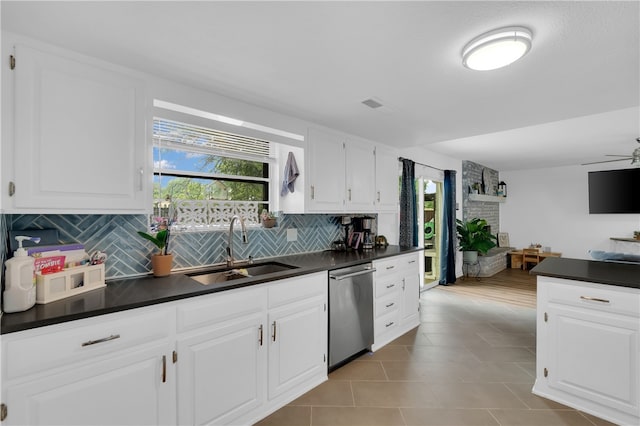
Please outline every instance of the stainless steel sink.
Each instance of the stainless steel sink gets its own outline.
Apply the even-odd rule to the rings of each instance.
[[[266,262],[235,267],[231,269],[217,270],[210,270],[190,273],[186,274],[201,284],[206,285],[217,284],[239,279],[254,277],[298,268],[295,266],[274,262]]]

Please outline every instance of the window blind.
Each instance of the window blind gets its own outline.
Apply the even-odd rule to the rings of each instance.
[[[208,152],[243,158],[253,157],[256,161],[262,161],[270,156],[270,142],[265,140],[202,127],[176,121],[159,118],[154,118],[153,139],[155,145],[165,147],[172,146],[181,149],[192,149],[201,153],[204,149]]]

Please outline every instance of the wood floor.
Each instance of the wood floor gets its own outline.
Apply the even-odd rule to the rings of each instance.
[[[491,277],[485,277],[478,279],[471,277],[460,279],[454,284],[438,287],[444,291],[460,295],[525,307],[536,308],[536,277],[528,272],[518,269],[506,269]]]

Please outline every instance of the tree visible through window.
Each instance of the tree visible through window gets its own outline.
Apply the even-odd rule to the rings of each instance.
[[[259,223],[258,213],[263,209],[269,209],[269,162],[270,142],[163,119],[155,118],[154,123],[154,195],[154,212],[151,226],[168,225],[175,229],[206,229],[227,225],[234,214],[242,215],[247,223]]]

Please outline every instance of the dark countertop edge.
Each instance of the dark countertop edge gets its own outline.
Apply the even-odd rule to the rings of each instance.
[[[550,257],[541,262],[530,271],[530,274],[535,275],[572,280],[630,288],[640,289],[640,264],[636,264],[567,258],[554,257]]]
[[[341,268],[423,250],[423,248],[391,246],[387,248],[361,252],[341,252],[323,251],[259,259],[255,262],[275,261],[295,266],[295,269],[264,275],[259,277],[235,280],[221,286],[203,286],[187,276],[191,270],[185,270],[172,273],[169,277],[159,278],[148,276],[109,280],[106,287],[46,304],[37,304],[27,311],[15,313],[3,313],[0,320],[0,331],[2,335],[42,327],[160,304],[247,287],[288,278]],[[146,287],[153,293],[160,287],[159,293],[167,293],[156,296],[139,296],[127,301],[125,295],[120,302],[117,295],[111,295],[115,289],[129,289],[134,285],[142,289]],[[116,299],[116,301],[103,302],[106,306],[73,312],[65,312],[75,303],[83,302],[88,297],[96,296],[101,292],[105,299]],[[64,308],[65,314],[47,314],[56,308]]]

